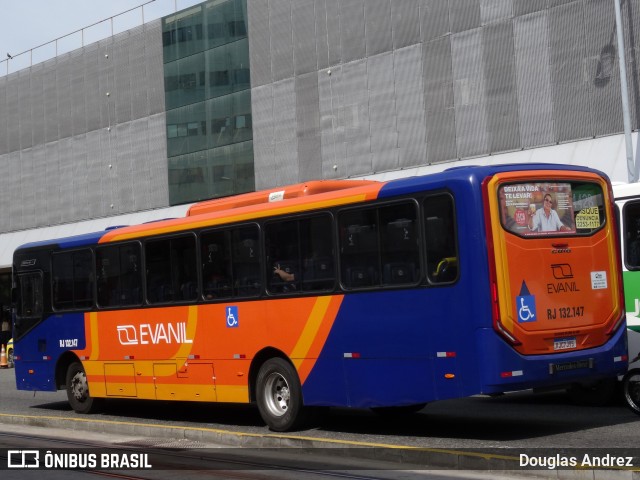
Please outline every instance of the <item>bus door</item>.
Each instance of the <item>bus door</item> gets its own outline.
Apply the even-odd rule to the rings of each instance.
[[[631,359],[640,354],[640,198],[634,197],[621,204],[622,228],[624,259],[623,277],[627,326],[627,333],[629,354]]]
[[[523,355],[546,354],[586,349],[604,344],[621,320],[622,310],[614,215],[607,182],[597,175],[583,172],[538,171],[534,172],[512,172],[499,174],[486,181],[495,264],[495,280],[499,310],[493,326]]]

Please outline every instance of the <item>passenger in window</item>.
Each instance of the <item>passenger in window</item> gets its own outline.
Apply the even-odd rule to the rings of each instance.
[[[295,273],[291,273],[289,268],[285,269],[281,268],[280,264],[276,264],[274,267],[274,274],[278,276],[282,281],[287,282],[294,282],[295,280]]]
[[[572,231],[562,223],[557,213],[553,208],[553,199],[550,193],[544,194],[543,207],[535,211],[535,205],[531,205],[532,208],[529,211],[529,228],[531,231],[544,232]]]

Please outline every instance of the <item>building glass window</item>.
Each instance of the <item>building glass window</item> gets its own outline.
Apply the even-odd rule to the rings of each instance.
[[[212,0],[163,18],[163,37],[166,117],[170,204],[174,205],[247,192],[255,189],[253,160],[252,123],[246,4],[246,0]]]

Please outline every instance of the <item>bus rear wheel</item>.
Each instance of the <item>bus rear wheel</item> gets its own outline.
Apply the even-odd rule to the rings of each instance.
[[[258,409],[262,418],[272,431],[286,431],[296,429],[305,423],[308,419],[309,409],[304,407],[303,402],[301,385],[296,371],[292,365],[283,359],[275,357],[268,360],[263,364],[258,373],[256,385]]]
[[[73,410],[78,413],[91,413],[97,410],[99,406],[99,400],[90,396],[88,383],[85,371],[81,363],[73,361],[67,370],[66,379],[66,389],[68,401]]]
[[[636,414],[640,415],[640,369],[635,368],[628,371],[624,376],[622,382],[623,394],[626,405]]]

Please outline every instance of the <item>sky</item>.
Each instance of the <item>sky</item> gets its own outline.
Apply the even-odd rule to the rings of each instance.
[[[73,50],[87,44],[97,41],[110,35],[112,26],[115,34],[142,24],[143,14],[145,23],[198,3],[203,0],[0,0],[0,75],[13,72],[53,57],[58,54]],[[108,21],[88,27],[110,17],[114,17],[112,21]],[[68,34],[85,28],[83,33]],[[8,53],[15,58],[6,62]],[[122,15],[117,15],[131,9],[136,9]],[[56,42],[48,43],[60,37],[64,37]],[[33,49],[31,53],[21,54]],[[136,8],[143,4],[145,8]]]

